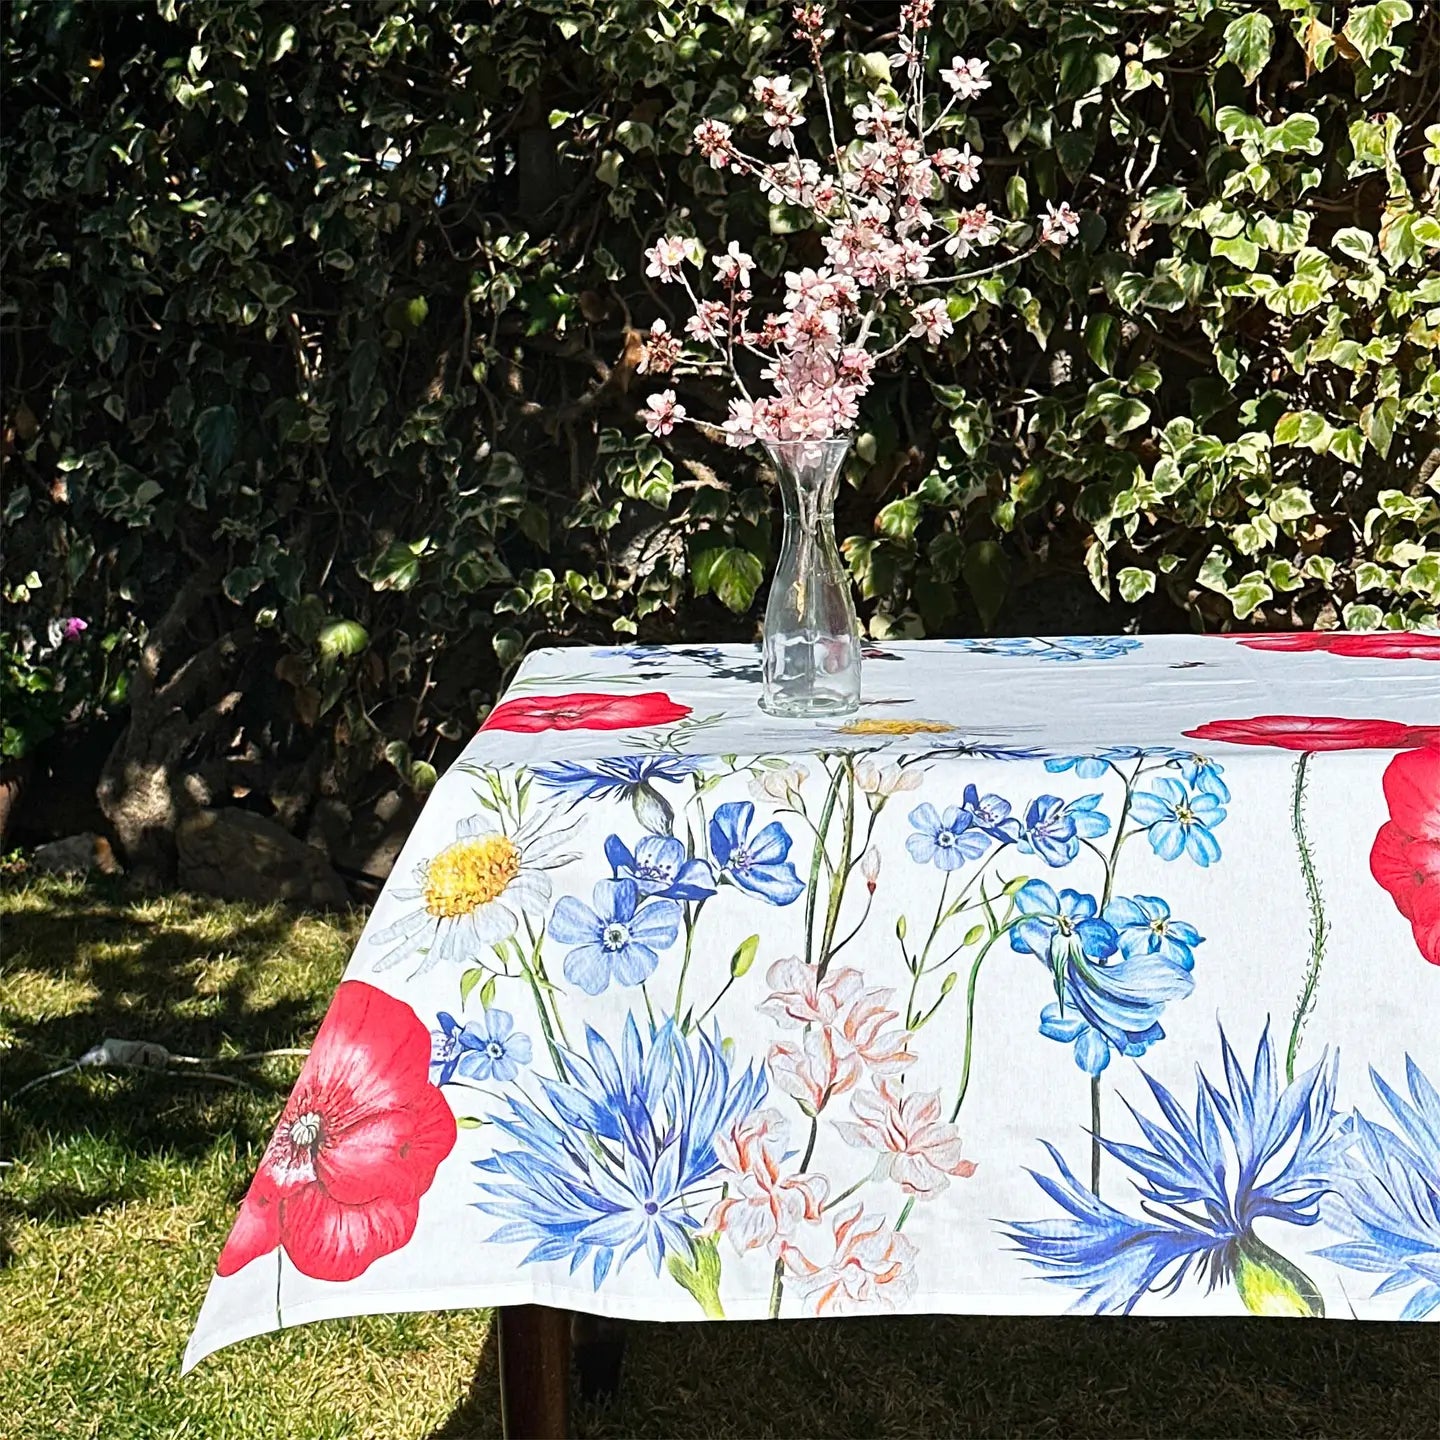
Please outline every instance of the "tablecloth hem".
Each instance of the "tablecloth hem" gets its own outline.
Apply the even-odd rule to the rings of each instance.
[[[376,1292],[361,1298],[323,1299],[287,1306],[287,1331],[324,1320],[378,1315],[473,1309],[493,1309],[511,1305],[534,1304],[640,1323],[712,1322],[688,1298],[668,1308],[647,1299],[642,1314],[624,1298],[528,1281],[510,1286],[465,1287],[455,1291],[409,1295],[398,1292]],[[984,1315],[1043,1318],[1088,1318],[1059,1304],[1049,1308],[1037,1302],[1045,1297],[978,1292],[924,1291],[915,1296],[903,1309],[863,1312],[895,1318],[930,1315]],[[212,1333],[194,1332],[180,1364],[182,1377],[208,1356],[245,1340],[279,1332],[274,1326],[241,1324],[219,1327]],[[1170,1310],[1127,1317],[1158,1319],[1255,1317],[1238,1303],[1234,1310],[1219,1314],[1209,1309]],[[757,1296],[752,1304],[731,1301],[722,1322],[769,1320],[767,1298]],[[1331,1314],[1328,1319],[1369,1321],[1391,1318],[1352,1303],[1349,1313]],[[801,1314],[788,1307],[779,1320],[851,1317]]]

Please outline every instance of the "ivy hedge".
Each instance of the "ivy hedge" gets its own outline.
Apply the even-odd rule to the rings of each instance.
[[[6,573],[5,748],[15,754],[55,727],[107,709],[131,721],[105,793],[122,808],[148,735],[164,720],[174,801],[248,791],[300,809],[319,791],[353,797],[388,766],[420,789],[494,694],[503,669],[533,640],[753,635],[774,538],[775,491],[755,458],[690,432],[653,441],[638,422],[640,334],[655,318],[682,321],[645,275],[641,252],[666,227],[753,252],[767,278],[817,257],[816,236],[691,152],[689,133],[707,115],[747,130],[753,76],[806,71],[785,8],[736,0],[546,0],[492,7],[445,0],[173,0],[120,4],[8,0],[1,160]],[[1068,575],[1111,600],[1119,624],[1431,626],[1440,608],[1440,216],[1440,10],[1399,0],[1350,7],[1307,0],[983,0],[939,5],[932,68],[956,53],[986,57],[994,83],[955,128],[986,160],[980,191],[1022,248],[1042,202],[1066,200],[1083,216],[1080,240],[957,287],[948,299],[956,333],[938,352],[907,354],[870,395],[838,523],[873,637],[1007,627],[1034,581]],[[853,104],[883,81],[896,6],[836,6],[832,80]],[[720,393],[682,375],[680,396],[693,416],[721,418]]]

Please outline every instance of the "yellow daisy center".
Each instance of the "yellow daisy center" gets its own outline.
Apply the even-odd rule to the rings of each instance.
[[[520,872],[520,853],[514,843],[502,834],[458,840],[435,855],[427,866],[424,893],[425,908],[430,915],[442,919],[453,919],[467,914],[499,897]]]
[[[842,733],[864,735],[904,735],[930,733],[948,733],[957,728],[949,723],[931,720],[911,720],[866,718],[849,722],[841,727]]]

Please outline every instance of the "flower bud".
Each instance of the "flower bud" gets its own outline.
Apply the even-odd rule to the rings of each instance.
[[[881,857],[877,847],[871,845],[862,857],[861,870],[868,889],[871,894],[875,892],[881,867]]]

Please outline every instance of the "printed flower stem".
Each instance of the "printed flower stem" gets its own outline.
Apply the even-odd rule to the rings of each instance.
[[[1098,1198],[1100,1191],[1100,1173],[1102,1149],[1100,1139],[1101,1111],[1100,1075],[1093,1075],[1090,1082],[1091,1120],[1091,1190]]]
[[[285,1328],[281,1305],[281,1285],[283,1273],[283,1265],[284,1251],[283,1246],[277,1245],[276,1249],[277,1263],[275,1294],[275,1308],[276,1330]]]
[[[848,794],[842,825],[842,848],[841,859],[832,876],[817,973],[818,978],[823,979],[834,954],[833,941],[846,886],[854,867],[853,855],[855,808],[854,758],[847,754],[842,761],[841,773],[846,777]]]
[[[772,1283],[769,1310],[769,1318],[773,1319],[778,1318],[783,1297],[784,1275],[784,1258],[777,1258]],[[818,1111],[811,1119],[811,1127],[807,1145],[796,1174],[805,1174],[813,1154],[818,1136]]]
[[[1302,1032],[1314,1005],[1329,927],[1325,916],[1322,894],[1306,827],[1304,809],[1312,751],[1301,753],[1295,767],[1291,819],[1310,911],[1310,955],[1302,991],[1297,1001],[1286,1057],[1286,1079],[1293,1081]]]
[[[967,986],[965,1040],[959,1088],[956,1101],[950,1115],[950,1123],[956,1122],[968,1090],[970,1080],[975,1028],[975,1009],[978,978],[982,964],[998,939],[1010,929],[1008,923],[999,927],[994,927],[992,918],[992,933],[976,955],[972,964]]]
[[[531,988],[545,1042],[555,1069],[556,1078],[563,1083],[566,1073],[555,1038],[544,995],[532,966],[526,960],[522,948],[516,943],[513,948],[519,959],[524,976]]]
[[[813,963],[814,921],[819,889],[819,877],[822,863],[826,861],[825,839],[844,776],[844,767],[836,770],[829,786],[816,830],[817,837],[813,851],[806,897],[805,927],[806,947],[805,961],[808,966]]]
[[[896,1233],[900,1232],[908,1219],[915,1205],[915,1196],[908,1197],[904,1205],[894,1228]]]

